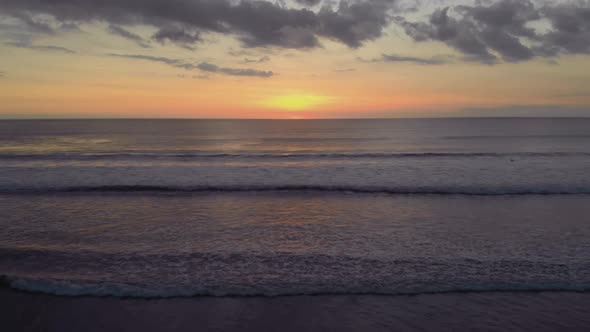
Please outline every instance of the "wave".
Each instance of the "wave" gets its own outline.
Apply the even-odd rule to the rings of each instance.
[[[314,153],[308,152],[286,153],[272,152],[258,153],[254,152],[250,153],[185,153],[156,152],[152,153],[98,153],[94,154],[84,153],[27,154],[0,154],[0,160],[62,160],[77,161],[118,159],[123,160],[131,159],[148,160],[161,160],[174,159],[187,160],[216,159],[224,158],[273,159],[383,159],[416,158],[470,158],[479,157],[502,158],[533,157],[545,158],[558,157],[590,157],[590,152],[541,152],[485,153],[468,152],[462,153],[355,153]]]
[[[98,296],[152,298],[207,296],[269,296],[366,294],[381,295],[407,295],[465,292],[528,291],[590,291],[589,261],[585,260],[572,260],[556,262],[531,259],[505,259],[453,257],[413,257],[393,259],[307,253],[301,254],[284,252],[268,253],[237,252],[227,253],[188,252],[171,253],[104,253],[89,251],[75,251],[7,248],[0,250],[0,268],[3,272],[0,282],[3,286],[20,290],[66,296]]]
[[[223,192],[227,193],[236,192],[303,192],[336,193],[379,194],[404,195],[456,195],[479,196],[499,196],[548,195],[590,195],[590,188],[569,188],[557,187],[553,188],[511,187],[399,187],[356,186],[352,185],[229,185],[168,186],[150,185],[102,185],[100,186],[68,186],[58,187],[0,188],[0,193],[83,193],[140,193],[144,192],[165,193],[208,193]]]
[[[570,292],[585,293],[590,292],[590,284],[578,285],[573,285],[565,283],[561,285],[547,285],[473,286],[455,287],[437,290],[426,289],[422,290],[406,291],[393,289],[376,291],[369,289],[364,290],[360,288],[345,290],[309,290],[293,288],[280,291],[261,291],[254,288],[239,291],[225,290],[187,289],[167,290],[156,290],[118,283],[87,282],[85,283],[55,280],[41,280],[29,278],[18,278],[7,276],[0,276],[0,287],[21,291],[71,297],[82,297],[86,296],[95,297],[129,298],[146,299],[184,298],[197,297],[268,297],[305,296],[352,295],[397,296],[431,295],[440,294],[489,293],[503,292],[516,293],[559,292]]]

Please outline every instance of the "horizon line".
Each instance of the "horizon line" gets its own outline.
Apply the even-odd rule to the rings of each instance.
[[[590,119],[590,116],[452,116],[430,117],[386,117],[364,118],[213,118],[169,117],[87,117],[73,117],[69,118],[51,117],[11,118],[0,118],[0,121],[56,121],[63,120],[67,121],[90,120],[204,120],[221,121],[225,120],[254,121],[304,121],[327,120],[409,120],[432,119]]]

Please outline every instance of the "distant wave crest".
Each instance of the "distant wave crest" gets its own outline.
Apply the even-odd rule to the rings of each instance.
[[[390,187],[355,185],[301,185],[291,184],[277,185],[271,184],[269,185],[207,185],[185,186],[137,185],[114,185],[92,186],[68,186],[58,187],[0,188],[0,193],[109,193],[139,193],[143,192],[166,193],[190,193],[223,192],[227,193],[236,192],[303,192],[336,193],[379,194],[404,195],[462,195],[485,196],[526,195],[585,195],[590,194],[590,188],[536,187],[467,187],[463,186],[451,187]]]

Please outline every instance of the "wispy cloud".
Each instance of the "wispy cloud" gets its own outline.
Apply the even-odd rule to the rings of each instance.
[[[192,31],[189,29],[178,27],[163,27],[153,35],[152,38],[162,44],[165,44],[166,42],[170,42],[182,47],[191,50],[195,50],[191,45],[196,43],[202,40],[200,31]]]
[[[120,54],[110,53],[105,55],[108,55],[106,56],[134,59],[144,60],[148,61],[164,63],[173,66],[179,66],[185,63],[181,60],[177,59],[173,59],[164,57],[159,57],[146,55],[124,54]]]
[[[362,62],[376,62],[399,63],[410,63],[420,65],[440,65],[445,64],[452,63],[452,56],[436,56],[428,58],[409,56],[400,55],[394,54],[382,54],[379,58],[368,59],[358,58],[356,59]]]
[[[271,59],[271,58],[267,56],[262,56],[264,57],[256,58],[246,58],[241,62],[245,64],[258,63],[265,63],[270,61]]]
[[[178,59],[145,55],[125,54],[114,54],[106,54],[107,56],[142,60],[163,63],[178,68],[189,70],[199,70],[205,72],[223,74],[233,76],[241,76],[260,77],[264,78],[271,77],[275,74],[271,71],[267,71],[245,68],[239,68],[223,67],[206,62],[202,62],[197,64]]]
[[[271,77],[275,74],[271,71],[266,71],[253,69],[231,68],[226,67],[222,67],[208,63],[204,62],[197,65],[196,67],[201,70],[207,72],[216,73],[220,73],[233,76],[249,76],[266,78]]]
[[[134,42],[138,45],[143,48],[148,48],[150,47],[149,42],[148,42],[143,38],[139,35],[127,30],[120,26],[111,24],[108,28],[108,32],[114,35],[116,35]]]
[[[77,52],[73,50],[64,47],[51,45],[34,45],[30,43],[26,42],[6,42],[5,45],[18,48],[22,48],[40,51],[57,52],[69,54],[76,54]]]

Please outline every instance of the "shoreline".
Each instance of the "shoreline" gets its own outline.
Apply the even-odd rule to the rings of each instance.
[[[474,329],[493,331],[511,330],[552,331],[556,330],[581,331],[590,326],[590,292],[501,292],[407,295],[394,296],[384,295],[328,295],[261,297],[201,297],[158,299],[147,299],[100,297],[66,297],[2,288],[0,292],[1,325],[7,331],[160,331],[166,330],[181,331],[213,330],[220,331],[253,331],[270,330],[293,331],[323,331],[328,330],[351,331],[430,330],[444,331]]]
[[[299,293],[271,294],[258,293],[246,294],[210,294],[178,295],[165,296],[115,295],[77,294],[73,294],[57,293],[44,290],[29,289],[11,285],[11,279],[6,276],[0,275],[0,295],[4,292],[9,292],[26,294],[31,295],[43,295],[53,297],[75,299],[104,299],[149,301],[168,300],[199,299],[203,298],[248,299],[256,298],[263,299],[291,298],[302,297],[338,297],[343,296],[370,297],[414,297],[425,296],[464,295],[507,294],[525,295],[528,294],[585,294],[590,295],[590,288],[582,288],[578,289],[572,288],[532,288],[528,289],[524,288],[520,289],[516,288],[481,289],[449,290],[434,291],[390,293],[362,292],[341,293],[335,292]]]

